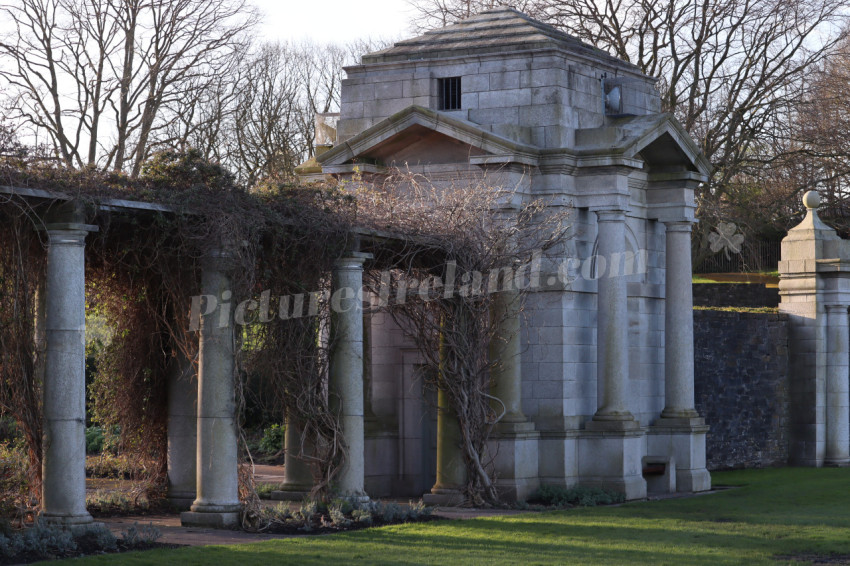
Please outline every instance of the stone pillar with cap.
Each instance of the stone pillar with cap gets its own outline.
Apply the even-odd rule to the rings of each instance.
[[[788,316],[789,330],[789,372],[790,430],[789,454],[792,465],[821,466],[827,463],[843,464],[845,448],[837,445],[847,426],[845,404],[842,382],[846,379],[845,352],[849,346],[845,345],[847,306],[850,302],[850,257],[850,242],[842,239],[818,217],[820,198],[816,191],[809,191],[803,197],[807,215],[798,225],[791,229],[781,243],[780,280],[780,311]],[[837,443],[830,449],[830,434]],[[831,398],[837,402],[831,406]]]
[[[197,494],[190,510],[181,514],[182,525],[226,528],[238,525],[241,508],[238,490],[238,464],[234,370],[234,333],[231,300],[231,274],[234,267],[233,251],[226,247],[207,251],[202,263],[201,290],[207,301],[217,300],[216,308],[201,316],[199,341],[196,488]]]
[[[44,436],[43,440],[42,501],[41,517],[48,522],[68,527],[91,523],[93,519],[86,509],[85,472],[85,397],[85,262],[84,247],[87,234],[97,230],[96,226],[86,224],[82,208],[73,202],[54,206],[45,219],[48,246],[44,298],[44,350],[45,354],[43,394]]]

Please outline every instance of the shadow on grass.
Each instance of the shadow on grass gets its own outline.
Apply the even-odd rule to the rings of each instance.
[[[850,470],[795,470],[791,469],[718,474],[725,483],[749,484],[739,489],[701,497],[630,504],[618,507],[597,508],[403,525],[332,535],[219,547],[201,547],[93,558],[74,562],[80,564],[111,562],[124,564],[239,565],[275,563],[304,565],[349,564],[483,564],[487,566],[506,564],[651,564],[655,565],[788,564],[791,557],[850,553]]]

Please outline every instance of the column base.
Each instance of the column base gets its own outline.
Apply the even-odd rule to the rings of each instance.
[[[697,411],[693,409],[665,409],[661,413],[660,418],[665,419],[696,419],[701,418]]]
[[[56,526],[66,528],[72,528],[78,526],[89,526],[95,524],[93,517],[88,513],[76,515],[54,514],[43,512],[39,514],[39,518],[41,519],[51,526]]]
[[[180,514],[181,521],[181,525],[185,527],[199,527],[223,529],[232,529],[238,527],[240,523],[240,512],[208,512],[186,511]]]
[[[456,506],[461,504],[466,500],[460,489],[432,488],[431,492],[423,495],[422,498],[423,502],[428,505],[439,506]]]
[[[844,459],[832,459],[828,458],[824,460],[824,467],[850,467],[850,458]]]
[[[663,412],[661,417],[657,419],[652,428],[663,428],[667,427],[674,428],[706,427],[704,418],[695,413],[693,416],[666,416]]]

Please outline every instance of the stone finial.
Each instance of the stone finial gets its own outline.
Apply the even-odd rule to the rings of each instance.
[[[812,230],[817,234],[816,238],[820,240],[838,240],[839,238],[836,232],[822,221],[818,215],[818,208],[821,201],[818,191],[807,191],[803,196],[802,201],[806,208],[806,215],[800,224],[790,230],[787,237],[782,240],[797,240],[802,239],[807,240],[812,238]]]
[[[803,196],[802,201],[807,209],[817,209],[821,202],[819,194],[817,191],[812,190],[806,192]]]

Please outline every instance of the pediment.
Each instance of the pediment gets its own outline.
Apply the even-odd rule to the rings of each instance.
[[[365,163],[377,166],[400,166],[404,164],[484,163],[488,162],[536,164],[539,150],[496,135],[470,122],[453,118],[419,106],[412,106],[376,124],[350,139],[339,144],[318,158],[319,164],[327,171],[332,171],[341,166],[357,163]]]
[[[605,154],[615,154],[627,158],[640,158],[651,169],[657,172],[679,170],[691,171],[705,177],[711,173],[712,167],[685,129],[671,114],[654,114],[656,115],[626,117],[612,120],[603,127],[576,131],[577,152],[582,155]]]
[[[361,154],[362,157],[372,162],[398,167],[407,164],[413,165],[428,164],[467,163],[471,157],[487,155],[485,150],[418,124],[414,124],[397,135],[383,141]]]

